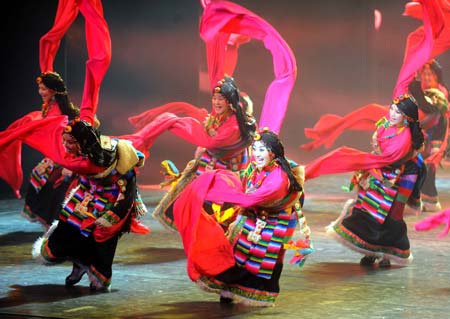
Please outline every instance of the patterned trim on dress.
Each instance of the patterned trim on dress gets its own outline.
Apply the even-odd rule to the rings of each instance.
[[[206,171],[217,169],[225,169],[230,170],[236,172],[242,169],[248,162],[248,156],[246,150],[239,149],[239,151],[231,156],[222,156],[215,154],[213,155],[209,150],[205,150],[201,155],[198,162],[198,166],[196,174],[200,175]]]
[[[109,287],[111,284],[111,277],[108,278],[106,277],[98,271],[97,270],[93,265],[90,265],[87,272],[91,283],[94,283],[95,286]]]
[[[437,196],[430,196],[423,193],[421,193],[421,196],[422,202],[426,203],[431,204],[437,205],[439,202],[439,197]]]
[[[237,302],[242,303],[253,306],[267,307],[274,306],[275,301],[279,294],[275,292],[269,292],[256,289],[252,288],[245,287],[238,284],[234,284],[226,285],[219,281],[213,278],[208,278],[203,276],[198,279],[196,283],[199,288],[205,291],[209,292],[213,292],[218,294],[222,294],[225,292],[227,297],[231,298]]]
[[[21,213],[22,217],[26,218],[28,221],[33,222],[39,222],[46,231],[48,229],[50,225],[48,225],[46,221],[38,215],[34,214],[29,205],[25,204]]]
[[[109,179],[104,181],[106,183],[112,183],[107,186],[103,186],[98,180],[92,180],[83,176],[79,176],[79,184],[74,188],[70,192],[67,196],[59,217],[62,221],[70,224],[79,229],[82,235],[88,237],[91,233],[95,225],[84,227],[83,224],[89,219],[94,220],[102,216],[104,212],[113,207],[121,192],[123,186],[125,182],[118,174]]]
[[[62,262],[66,259],[63,258],[59,258],[53,255],[49,246],[48,245],[48,237],[45,237],[43,240],[41,248],[41,256],[46,263],[52,264]]]
[[[386,170],[382,170],[383,181],[381,181],[372,176],[369,177],[369,189],[364,189],[360,188],[355,206],[371,215],[376,220],[381,224],[384,223],[385,220],[390,211],[394,201],[402,203],[406,203],[413,190],[418,176],[415,174],[402,175],[398,176],[392,171]],[[392,183],[393,179],[397,181],[393,185]]]
[[[353,250],[360,252],[364,254],[379,256],[385,255],[399,263],[402,264],[410,263],[412,260],[412,254],[410,253],[410,249],[404,250],[397,248],[393,247],[389,247],[371,244],[365,241],[358,236],[351,232],[341,224],[338,224],[328,229],[327,234],[332,235],[341,243]]]
[[[38,193],[47,182],[49,177],[53,171],[56,166],[55,165],[52,160],[48,159],[49,158],[44,158],[34,167],[31,173],[30,179],[30,183],[36,191]]]
[[[234,249],[234,255],[237,264],[243,266],[251,273],[262,278],[270,279],[279,255],[283,248],[284,241],[288,228],[289,223],[291,216],[291,210],[285,210],[273,213],[269,213],[265,225],[260,234],[261,236],[260,240],[256,243],[252,241],[248,238],[250,232],[254,231],[256,227],[256,219],[249,216],[244,224],[241,232]]]

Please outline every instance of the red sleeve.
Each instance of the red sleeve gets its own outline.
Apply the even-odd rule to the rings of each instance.
[[[391,139],[390,138],[389,144],[386,144],[381,155],[371,153],[363,152],[359,150],[347,147],[342,147],[328,153],[305,165],[305,180],[314,178],[325,175],[349,172],[360,170],[365,170],[373,168],[380,168],[393,163],[399,160],[408,154],[411,149],[411,134],[408,128],[402,132],[402,133]]]
[[[189,142],[195,145],[206,148],[216,148],[234,144],[238,142],[240,138],[240,130],[235,116],[233,115],[222,125],[217,130],[217,135],[213,136],[208,135],[202,123],[195,119],[190,117],[180,118],[176,122],[169,130],[176,135]]]

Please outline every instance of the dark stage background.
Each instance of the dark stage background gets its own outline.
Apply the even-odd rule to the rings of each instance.
[[[407,34],[420,26],[420,21],[401,16],[406,1],[378,0],[319,0],[315,1],[271,0],[234,1],[261,16],[274,26],[292,48],[297,60],[298,76],[281,134],[289,156],[302,164],[324,153],[324,148],[307,154],[298,147],[307,141],[302,129],[312,126],[322,114],[331,112],[342,115],[371,102],[388,104],[402,61]],[[209,93],[200,91],[199,74],[206,69],[205,49],[198,30],[202,9],[199,0],[150,0],[116,1],[103,1],[105,17],[109,25],[112,39],[112,61],[101,88],[98,116],[101,121],[102,134],[118,135],[130,133],[132,129],[126,117],[171,101],[184,101],[210,109]],[[0,130],[19,117],[40,107],[41,102],[35,81],[39,73],[38,40],[52,27],[57,5],[56,0],[9,2],[12,8],[1,12],[5,41],[1,51],[2,75],[2,91],[6,95],[0,116]],[[250,94],[254,102],[257,116],[267,87],[273,79],[273,68],[270,54],[260,42],[253,41],[241,47],[235,78],[240,88]],[[83,19],[81,14],[63,39],[54,67],[65,79],[73,102],[78,105],[82,94],[86,56]],[[193,157],[194,147],[166,132],[153,146],[150,157],[138,177],[141,183],[157,184],[160,180],[159,161],[170,158],[181,168]],[[346,133],[338,140],[336,146],[345,144],[368,150],[370,132]],[[24,185],[31,169],[42,156],[24,145],[23,155]],[[382,11],[383,21],[380,30],[374,30],[374,8]],[[444,70],[444,79],[450,66],[450,57],[447,53],[438,58]],[[5,198],[14,196],[6,184],[0,181],[0,196]]]

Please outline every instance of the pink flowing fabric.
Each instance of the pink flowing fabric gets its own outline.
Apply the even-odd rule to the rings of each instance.
[[[177,115],[183,114],[186,116],[193,117],[199,121],[203,121],[206,117],[208,115],[208,111],[206,109],[197,107],[191,104],[183,102],[171,102],[155,108],[150,109],[138,115],[129,117],[128,119],[131,124],[138,129],[144,128],[147,124],[152,122],[158,116],[164,113],[168,112],[173,113]]]
[[[148,150],[159,136],[167,130],[178,136],[191,144],[209,149],[222,147],[235,144],[240,141],[240,133],[238,123],[235,115],[232,116],[219,127],[217,129],[217,134],[213,136],[208,135],[202,123],[196,119],[191,117],[179,117],[171,113],[163,113],[156,118],[151,122],[138,131],[132,134],[119,136],[121,138],[126,139],[132,142],[134,147],[148,155]]]
[[[80,117],[92,124],[97,109],[99,88],[110,62],[111,56],[111,42],[108,27],[103,17],[103,8],[100,0],[60,0],[58,6],[54,24],[50,31],[40,38],[40,66],[42,72],[53,71],[53,63],[62,38],[80,11],[86,19],[86,36],[89,58],[86,64],[86,75],[82,103],[80,109]],[[93,165],[86,159],[73,159],[65,158],[65,152],[62,146],[61,130],[67,123],[67,117],[48,115],[49,119],[42,119],[40,112],[31,112],[13,123],[4,131],[0,133],[0,159],[3,163],[0,168],[0,176],[13,190],[16,196],[20,199],[20,190],[23,180],[23,174],[21,162],[21,143],[24,142],[58,163],[75,172],[82,174],[91,174],[97,173],[103,170]],[[55,128],[50,128],[49,123],[55,124]],[[48,134],[41,129],[49,129]]]
[[[429,216],[420,221],[415,224],[415,229],[418,231],[428,231],[433,229],[439,226],[444,225],[444,229],[436,237],[441,238],[448,234],[450,230],[450,209],[448,209]]]
[[[279,133],[286,111],[289,98],[297,76],[296,60],[289,46],[274,28],[263,19],[252,12],[236,4],[225,1],[213,2],[206,5],[202,18],[200,28],[201,37],[205,41],[207,49],[208,69],[212,86],[223,77],[225,70],[226,45],[228,44],[231,35],[239,35],[262,41],[267,49],[272,53],[275,77],[266,92],[264,103],[259,123],[260,127],[268,127],[274,132]]]
[[[59,2],[54,24],[50,31],[43,36],[40,40],[40,64],[42,72],[49,71],[53,71],[53,63],[60,44],[61,40],[77,16],[80,10],[85,19],[85,29],[88,54],[88,60],[86,63],[86,70],[84,87],[82,100],[80,108],[80,118],[92,124],[97,110],[100,86],[106,72],[109,67],[111,59],[111,40],[108,27],[103,15],[103,8],[100,0],[60,0]]]
[[[53,71],[54,60],[59,48],[60,44],[62,38],[78,15],[79,10],[78,7],[78,1],[74,0],[59,0],[54,24],[50,31],[41,37],[39,44],[39,55],[41,72],[49,71]]]
[[[40,117],[40,112],[35,111],[28,114],[15,122],[6,130],[0,133],[0,156],[7,155],[5,151],[11,144],[15,144],[18,140],[26,144],[40,152],[45,156],[50,158],[55,162],[77,173],[84,174],[97,174],[105,169],[92,164],[89,160],[82,157],[76,157],[68,156],[63,146],[61,136],[67,122],[67,117],[63,115],[53,116],[44,118]]]
[[[233,75],[237,63],[238,55],[238,50],[241,45],[251,41],[251,38],[248,36],[240,34],[233,33],[229,35],[228,40],[226,40],[227,34],[218,44],[223,51],[223,59],[215,59],[214,56],[206,57],[214,59],[208,65],[209,76],[210,82],[210,88],[212,89],[219,79],[220,80],[224,74]],[[212,1],[201,0],[201,4],[204,10]],[[224,45],[225,40],[227,45]]]
[[[411,135],[410,130],[406,129],[393,137],[380,140],[380,137],[395,134],[396,128],[387,128],[382,135],[378,134],[378,142],[383,154],[379,155],[365,152],[355,149],[347,147],[342,147],[328,153],[305,165],[305,180],[315,178],[324,175],[356,171],[359,170],[366,170],[383,167],[393,163],[405,157],[411,151]]]
[[[441,12],[437,14],[436,20],[431,20],[433,27],[433,31],[436,36],[433,47],[430,59],[438,56],[447,50],[450,46],[450,2],[447,0],[437,0],[436,3],[439,7]],[[417,2],[410,2],[405,5],[405,10],[403,15],[412,17],[418,19],[422,20],[423,14],[422,5]]]
[[[260,17],[248,10],[231,2],[223,1],[201,1],[204,8],[200,28],[200,34],[206,45],[208,70],[211,91],[216,84],[226,74],[231,76],[234,72],[237,62],[239,46],[253,39],[262,40],[267,49],[272,53],[275,77],[267,90],[259,124],[262,127],[268,126],[272,131],[279,133],[286,111],[290,95],[297,76],[296,60],[289,46],[274,28]],[[151,120],[164,112],[169,112],[177,114],[184,113],[189,116],[197,117],[202,111],[196,111],[194,106],[188,104],[181,107],[181,101],[173,104],[170,103],[129,118],[130,123],[140,129],[144,127]]]
[[[388,108],[389,107],[377,104],[370,104],[357,109],[344,117],[332,114],[326,114],[322,116],[313,128],[304,128],[305,135],[314,141],[302,145],[301,148],[308,151],[316,149],[322,146],[329,148],[333,145],[336,139],[347,129],[358,130],[373,130],[377,121],[388,113]]]
[[[111,40],[108,27],[103,15],[103,8],[100,0],[82,0],[80,6],[80,10],[84,17],[86,22],[85,28],[88,53],[89,60],[86,63],[86,70],[83,94],[80,110],[80,118],[85,120],[92,124],[94,123],[94,119],[97,112],[100,86],[111,62]]]
[[[196,281],[200,275],[214,276],[235,264],[232,246],[225,236],[223,230],[213,218],[201,211],[204,200],[220,203],[227,202],[243,207],[253,207],[274,201],[287,195],[289,185],[287,176],[279,166],[269,174],[259,188],[254,193],[246,193],[237,174],[226,170],[216,170],[203,173],[187,186],[174,205],[174,219],[181,236],[187,257],[187,272],[192,281]]]
[[[396,97],[407,92],[407,87],[413,78],[416,71],[426,63],[431,58],[447,50],[450,45],[450,30],[448,25],[450,20],[450,15],[449,7],[445,0],[437,1],[424,0],[423,4],[425,15],[424,25],[409,34],[406,45],[403,65],[399,73],[398,79],[392,95]],[[373,130],[369,123],[376,123],[382,110],[378,104],[371,104],[375,107],[365,106],[343,117],[327,115],[320,119],[314,128],[305,128],[305,135],[315,140],[300,147],[306,150],[312,150],[324,145],[329,148],[344,130],[348,129],[359,130]],[[415,18],[422,17],[422,4],[415,2],[406,4],[404,15],[410,15]],[[328,123],[326,119],[330,120]]]
[[[437,0],[422,0],[422,17],[423,25],[408,35],[406,46],[403,64],[399,73],[393,93],[393,99],[403,94],[407,93],[409,84],[414,77],[416,72],[427,62],[433,57],[433,48],[435,48],[435,39],[439,39],[445,25],[444,16],[439,4]]]

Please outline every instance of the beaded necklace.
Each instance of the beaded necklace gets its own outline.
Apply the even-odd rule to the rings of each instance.
[[[261,169],[256,168],[255,164],[253,163],[251,164],[255,166],[255,167],[250,173],[247,177],[246,182],[246,193],[250,193],[255,191],[255,190],[259,188],[265,179],[270,173],[274,168],[278,167],[278,162],[277,164],[276,160],[273,160]]]
[[[395,133],[390,134],[385,136],[379,137],[378,138],[378,133],[377,135],[377,139],[379,140],[390,139],[402,133],[406,126],[402,126],[396,130]],[[383,125],[384,129],[388,128],[389,126],[389,122],[388,122]]]
[[[225,112],[224,114],[216,115],[218,116],[211,114],[209,115],[206,121],[205,128],[208,133],[210,129],[215,130],[218,128],[229,118],[230,114],[230,112]]]

